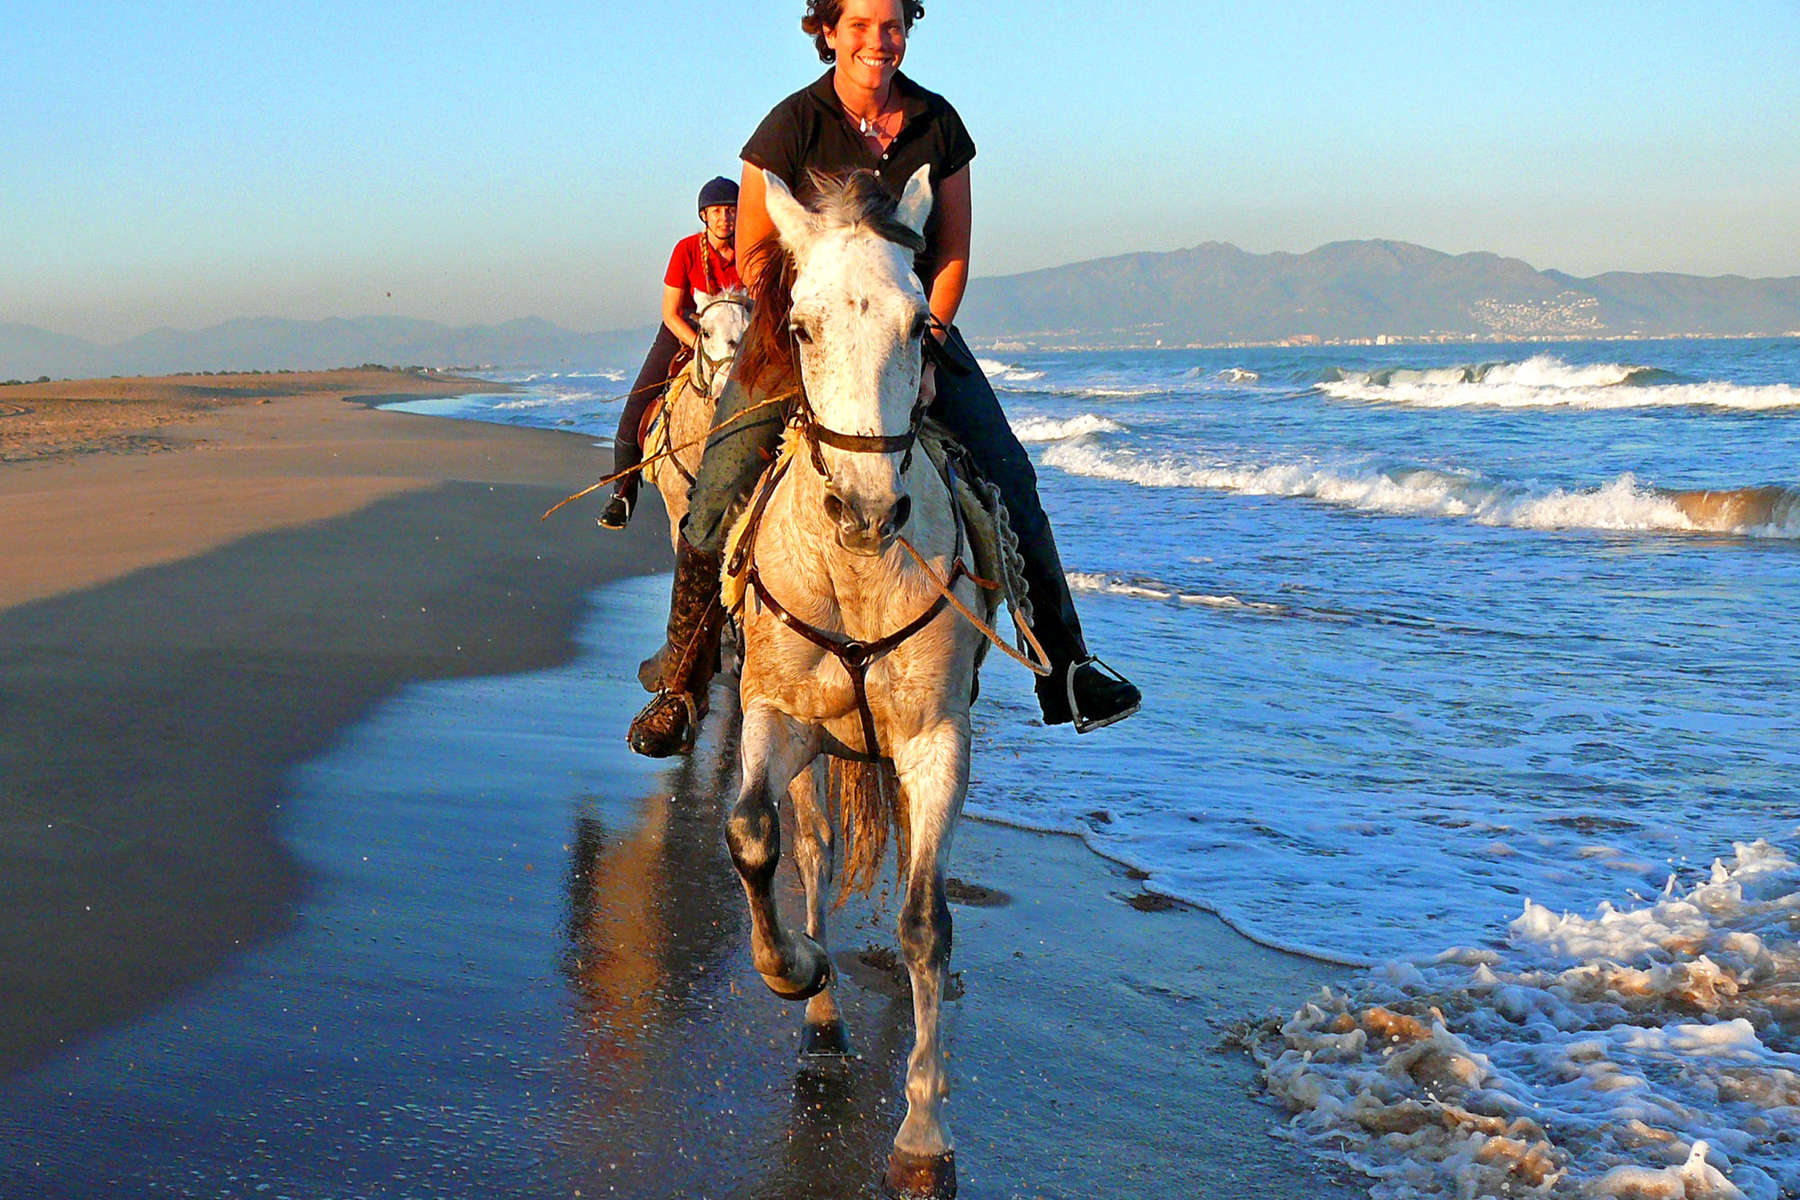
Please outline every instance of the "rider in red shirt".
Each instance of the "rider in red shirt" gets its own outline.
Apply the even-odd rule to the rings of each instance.
[[[664,277],[662,324],[629,395],[614,438],[614,473],[631,469],[642,460],[639,431],[644,412],[667,388],[674,358],[683,347],[692,350],[698,335],[691,322],[697,307],[696,294],[715,295],[724,290],[742,288],[736,266],[735,233],[738,184],[718,176],[702,187],[697,201],[704,229],[676,243]],[[641,476],[635,471],[616,482],[614,495],[597,522],[606,529],[624,529],[635,506]]]

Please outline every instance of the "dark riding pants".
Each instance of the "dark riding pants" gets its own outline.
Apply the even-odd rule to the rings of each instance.
[[[940,363],[936,370],[936,398],[929,413],[959,440],[982,475],[998,488],[1023,552],[1036,633],[1055,663],[1066,664],[1086,658],[1086,649],[1056,544],[1038,495],[1035,469],[1009,424],[995,394],[958,331],[950,329],[948,355],[967,369],[960,371]],[[778,406],[746,413],[764,397],[743,389],[734,379],[728,383],[716,407],[713,433],[690,493],[690,508],[681,531],[694,548],[713,554],[721,553],[728,530],[727,519],[775,454],[782,435],[783,417]]]
[[[666,326],[661,324],[629,394],[615,434],[613,472],[618,473],[634,467],[643,458],[639,435],[644,412],[662,393],[669,380],[673,361],[682,344]],[[615,489],[635,500],[641,476],[634,473],[619,481]]]

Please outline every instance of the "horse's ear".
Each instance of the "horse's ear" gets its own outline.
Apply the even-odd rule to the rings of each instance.
[[[910,178],[904,188],[896,214],[900,221],[921,237],[932,206],[932,193],[929,178],[929,163],[920,167]]]
[[[785,182],[773,173],[764,168],[765,196],[766,208],[781,241],[789,251],[797,253],[814,238],[815,226],[812,217],[795,198]]]

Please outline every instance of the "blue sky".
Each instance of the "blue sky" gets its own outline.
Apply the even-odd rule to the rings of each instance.
[[[241,314],[313,317],[395,313],[463,323],[536,314],[580,330],[651,324],[669,245],[696,227],[691,198],[704,178],[737,171],[736,150],[768,107],[824,70],[796,25],[802,3],[415,3],[83,3],[0,0],[0,318],[110,340],[164,324],[191,328]],[[905,69],[956,104],[977,140],[975,274],[1000,274],[1108,254],[1226,240],[1253,251],[1304,250],[1337,238],[1396,237],[1448,251],[1491,250],[1583,275],[1610,269],[1800,275],[1800,2],[1777,0],[1719,3],[1205,3],[928,0]]]

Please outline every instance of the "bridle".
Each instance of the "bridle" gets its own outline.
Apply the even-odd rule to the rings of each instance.
[[[736,355],[723,355],[716,358],[709,356],[705,349],[705,338],[696,337],[693,349],[693,384],[703,393],[710,393],[715,375],[723,367],[728,367]],[[750,312],[751,304],[748,298],[738,294],[726,293],[714,297],[695,312],[693,323],[697,332],[706,313],[717,305],[734,305]]]
[[[834,481],[820,451],[821,444],[852,453],[904,454],[899,469],[902,474],[910,468],[913,450],[928,406],[922,393],[910,413],[907,428],[903,433],[888,435],[846,434],[824,425],[811,405],[805,381],[803,359],[796,334],[790,329],[795,367],[799,382],[798,396],[788,419],[788,425],[807,441],[814,468],[828,484]]]

